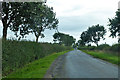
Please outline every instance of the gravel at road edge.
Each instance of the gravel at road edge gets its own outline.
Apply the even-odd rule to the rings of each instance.
[[[58,76],[59,73],[60,75],[60,71],[63,67],[66,55],[68,54],[66,52],[65,54],[60,56],[56,59],[54,60],[50,67],[47,71],[47,72],[44,77],[45,78],[54,78]]]

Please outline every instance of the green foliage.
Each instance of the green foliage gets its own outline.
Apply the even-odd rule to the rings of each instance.
[[[94,46],[79,46],[78,49],[82,50],[86,50],[99,51],[103,51],[103,52],[115,55],[120,55],[120,49],[119,51],[120,47],[120,44],[115,44],[111,46],[107,44],[102,44],[96,47]]]
[[[120,50],[119,51],[120,45],[120,44],[114,44],[111,46],[110,46],[107,44],[103,44],[99,45],[97,48],[96,46],[96,50],[100,50],[112,53],[117,54],[119,54]]]
[[[116,44],[112,45],[110,49],[111,51],[120,53],[120,43],[118,44]]]
[[[31,18],[32,17],[30,25],[32,26],[30,28],[35,35],[36,37],[36,42],[38,42],[38,38],[41,36],[42,39],[44,36],[43,31],[44,33],[45,29],[57,29],[58,23],[59,23],[56,17],[55,18],[56,14],[53,12],[53,8],[51,7],[49,7],[46,5],[41,4],[37,3],[33,3],[31,4],[33,9],[32,12],[31,16],[32,14]]]
[[[98,41],[101,41],[99,40],[103,38],[104,40],[104,36],[106,32],[106,31],[104,27],[105,26],[102,26],[98,24],[97,25],[93,25],[93,26],[88,28],[88,30],[83,32],[80,37],[81,39],[80,44],[85,45],[87,43],[93,42],[94,43],[98,46]]]
[[[89,35],[90,35],[91,38],[90,39],[91,42],[94,42],[98,47],[98,40],[99,42],[102,37],[104,40],[104,36],[106,32],[106,31],[104,27],[105,26],[102,26],[98,24],[96,25],[95,25],[91,27],[90,26],[88,30],[87,30]]]
[[[102,44],[100,45],[97,47],[96,46],[96,50],[108,50],[112,47],[107,44]]]
[[[8,2],[10,3],[3,2],[2,5],[3,11],[2,9],[2,14],[3,30],[3,38],[6,39],[7,35],[7,29],[10,28],[10,30],[14,32],[16,36],[16,37],[20,37],[17,39],[20,39],[24,37],[28,34],[34,32],[34,33],[36,37],[36,42],[38,42],[38,40],[39,36],[44,37],[44,34],[41,32],[44,32],[45,29],[56,29],[57,27],[58,21],[55,16],[56,15],[53,11],[53,8],[41,3],[42,2],[30,2],[32,3],[26,2],[16,2],[12,3],[14,2]]]
[[[31,63],[24,66],[23,68],[19,69],[18,69],[14,72],[6,77],[4,78],[44,78],[44,76],[46,72],[54,60],[59,56],[64,54],[68,52],[69,51],[62,51],[64,52],[54,53],[50,55],[35,61]]]
[[[114,64],[120,65],[120,60],[119,60],[120,58],[119,55],[120,55],[120,51],[119,48],[120,48],[120,44],[114,44],[115,45],[109,46],[108,44],[102,44],[96,47],[95,46],[83,46],[83,47],[79,47],[79,49],[97,58],[99,58],[108,61]],[[118,59],[119,58],[119,59]]]
[[[60,51],[70,50],[71,48],[69,47],[61,46],[57,44],[43,43],[39,43],[28,41],[24,41],[8,40],[3,40],[2,45],[3,54],[2,57],[3,61],[2,59],[2,64],[3,76],[7,75],[14,71],[18,68],[20,68],[24,66],[24,65],[29,63],[35,60],[42,58],[51,54],[51,53],[62,52]]]
[[[29,31],[29,27],[30,25],[29,24],[31,19],[30,15],[31,17],[30,12],[32,11],[30,5],[28,5],[32,3],[23,2],[19,2],[21,3],[17,2],[12,3],[14,2],[8,2],[10,3],[3,2],[2,5],[2,16],[3,30],[3,38],[6,39],[7,35],[7,31],[8,27],[9,27],[11,31],[15,32],[15,35],[18,36],[17,32],[18,34],[18,31],[20,36],[21,34],[21,37],[25,37],[23,36],[27,34],[31,31]]]
[[[111,33],[110,37],[111,35],[113,38],[117,36],[120,37],[120,10],[119,8],[117,12],[116,11],[116,15],[113,19],[109,19],[109,24],[107,24],[111,27],[109,29]],[[119,38],[118,42],[120,42],[120,38]]]
[[[89,38],[91,38],[90,33],[89,35],[87,31],[86,31],[82,32],[82,33],[80,37],[81,40],[80,40],[77,42],[81,45],[85,45],[85,44],[90,42],[91,39]]]
[[[81,46],[79,47],[78,48],[78,49],[83,50],[95,50],[96,48],[96,46]]]
[[[59,41],[59,44],[64,44],[66,46],[72,46],[75,42],[76,40],[72,37],[74,36],[70,36],[66,34],[62,33],[56,33],[53,35],[54,41]]]
[[[76,46],[79,47],[85,46],[85,41],[81,40],[79,40],[76,42]]]

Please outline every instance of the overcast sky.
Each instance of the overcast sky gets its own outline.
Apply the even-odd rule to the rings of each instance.
[[[107,26],[109,22],[108,19],[109,18],[113,18],[115,15],[116,10],[117,12],[118,7],[118,3],[120,0],[47,0],[47,2],[46,4],[54,8],[54,12],[56,12],[56,16],[59,20],[59,31],[67,34],[71,35],[78,40],[79,40],[80,35],[83,31],[87,30],[87,28],[93,25],[99,24],[102,25],[108,30],[108,27],[110,26]],[[52,42],[53,40],[52,36],[55,32],[55,30],[46,30],[45,33],[45,38],[43,39],[39,38],[39,41],[42,42]],[[105,43],[105,42],[111,45],[115,43],[117,43],[117,38],[111,39],[113,38],[109,38],[110,32],[108,32],[105,37],[107,39],[103,41],[102,39],[99,43],[100,44]],[[27,39],[31,40],[35,40],[35,36],[31,34],[28,37],[27,35]],[[8,31],[8,38],[13,37],[15,37],[11,31]],[[1,25],[0,32],[0,38],[2,35],[2,25],[0,21],[0,27]]]

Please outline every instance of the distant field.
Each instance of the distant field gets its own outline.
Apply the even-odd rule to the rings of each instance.
[[[57,53],[54,53],[50,55],[35,61],[31,63],[26,65],[22,68],[20,69],[16,69],[18,70],[14,72],[6,77],[7,78],[43,78],[46,72],[54,60],[59,56],[64,54],[68,52],[70,50],[61,52]],[[3,80],[5,80],[4,78]]]
[[[93,57],[102,59],[114,64],[120,65],[120,60],[119,60],[117,55],[115,55],[104,52],[100,51],[102,52],[97,51],[83,50],[82,51],[88,54],[93,56]],[[120,58],[120,57],[119,56],[119,58]]]
[[[25,67],[23,66],[27,64],[28,64],[36,60],[43,58],[43,57],[51,55],[53,53],[61,52],[62,51],[71,50],[71,47],[67,47],[56,44],[44,43],[38,43],[30,41],[22,41],[10,40],[4,41],[3,39],[2,44],[2,53],[3,51],[2,55],[3,53],[2,57],[3,61],[2,59],[2,75],[5,76],[6,76],[11,73],[15,71],[19,68]]]

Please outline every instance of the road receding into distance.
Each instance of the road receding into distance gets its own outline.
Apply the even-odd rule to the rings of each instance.
[[[78,50],[74,50],[72,51],[71,51],[67,53],[66,54],[63,66],[61,68],[58,72],[59,72],[57,76],[55,77],[58,78],[118,78],[118,66],[112,64],[102,60],[94,58],[91,56],[87,54],[82,52],[83,51]]]

